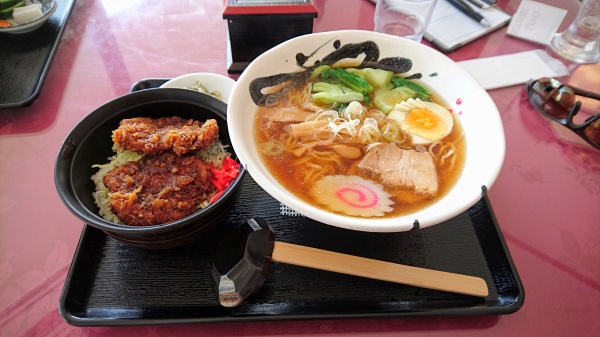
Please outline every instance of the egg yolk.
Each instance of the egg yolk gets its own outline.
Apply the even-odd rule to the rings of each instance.
[[[441,138],[447,131],[447,126],[441,117],[432,111],[426,108],[418,108],[410,111],[405,117],[403,121],[403,129],[411,134],[413,134],[429,140],[436,140]]]

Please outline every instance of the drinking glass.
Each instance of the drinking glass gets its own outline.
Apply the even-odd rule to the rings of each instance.
[[[430,20],[437,0],[377,0],[374,17],[375,31],[403,37],[413,40],[420,43],[426,28]]]
[[[583,0],[579,11],[574,21],[566,31],[555,34],[550,45],[555,52],[563,57],[576,63],[597,63],[600,59],[600,0]]]

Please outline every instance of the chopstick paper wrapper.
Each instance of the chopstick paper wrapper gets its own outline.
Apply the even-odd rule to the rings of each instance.
[[[526,83],[530,79],[544,77],[557,77],[564,76],[569,74],[567,67],[559,60],[553,58],[542,49],[518,53],[463,61],[457,63],[474,77],[483,88],[487,90]]]

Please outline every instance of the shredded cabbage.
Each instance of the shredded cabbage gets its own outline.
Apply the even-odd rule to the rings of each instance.
[[[201,150],[196,153],[196,156],[200,158],[205,162],[209,164],[212,162],[216,168],[220,169],[225,158],[230,156],[230,154],[227,150],[228,145],[223,145],[220,140],[216,140],[206,149]]]

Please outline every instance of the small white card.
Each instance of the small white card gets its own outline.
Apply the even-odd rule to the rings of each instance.
[[[513,17],[508,27],[507,34],[519,38],[545,45],[549,44],[553,36],[557,30],[567,12],[566,10],[537,2],[528,0],[523,0]]]
[[[518,53],[498,56],[468,60],[457,62],[460,66],[472,75],[483,88],[487,90],[510,86],[524,83],[531,79],[537,79],[543,77],[557,77],[564,76],[569,74],[567,67],[559,60],[553,58],[544,50],[540,49]]]

